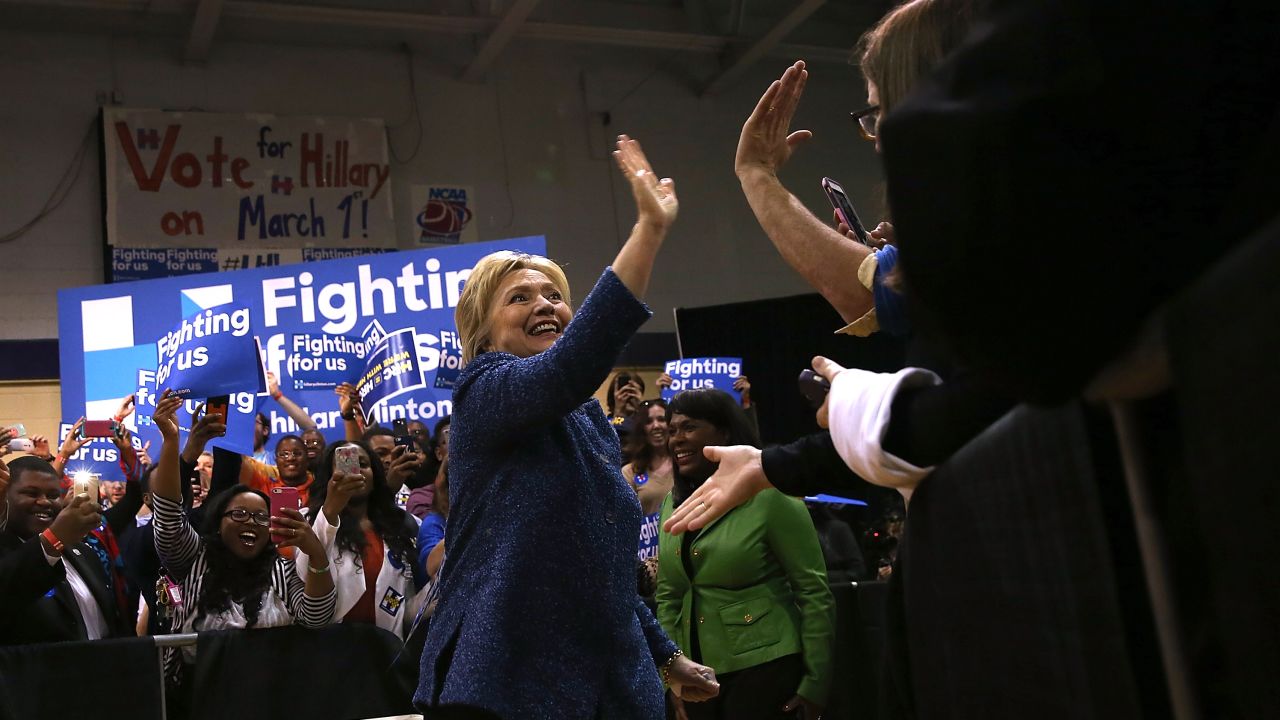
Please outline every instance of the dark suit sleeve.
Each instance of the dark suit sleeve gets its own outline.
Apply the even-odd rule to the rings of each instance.
[[[789,444],[763,449],[761,461],[766,477],[772,485],[785,494],[801,497],[824,493],[857,498],[863,497],[870,485],[847,466],[835,448],[829,432],[822,432],[801,438]]]
[[[678,649],[675,643],[669,638],[656,619],[653,613],[638,595],[635,604],[635,611],[655,664],[662,665],[674,655]]]
[[[103,513],[104,518],[114,534],[119,536],[129,524],[135,522],[135,517],[143,505],[143,495],[140,482],[132,478],[126,481],[126,491],[121,500]]]
[[[918,467],[938,466],[1010,410],[1015,404],[1012,398],[971,374],[962,373],[938,385],[902,388],[892,401],[890,422],[882,443],[884,450]]]
[[[49,565],[38,538],[33,538],[6,552],[0,560],[0,617],[12,617],[20,612],[22,607],[38,599],[51,590],[58,581],[66,576],[62,562]]]

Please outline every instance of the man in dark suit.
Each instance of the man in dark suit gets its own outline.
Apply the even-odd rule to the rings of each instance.
[[[105,570],[96,553],[83,543],[86,534],[103,522],[96,498],[74,497],[64,504],[59,502],[61,494],[59,475],[47,461],[26,455],[10,462],[7,475],[0,471],[0,487],[5,505],[0,514],[7,518],[0,536],[0,611],[0,645],[96,639],[123,635],[127,628]]]

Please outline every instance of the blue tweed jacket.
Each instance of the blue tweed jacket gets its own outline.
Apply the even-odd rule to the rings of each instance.
[[[592,394],[607,377],[623,346],[651,313],[608,268],[553,347],[529,359],[495,351],[481,355],[466,366],[455,385],[450,444],[450,516],[446,534],[447,565],[421,663],[421,677],[414,701],[421,710],[454,703],[486,709],[505,719],[591,720],[595,718],[656,720],[663,717],[663,691],[656,667],[677,651],[637,594],[635,560],[642,514],[635,493],[621,475],[619,439]]]

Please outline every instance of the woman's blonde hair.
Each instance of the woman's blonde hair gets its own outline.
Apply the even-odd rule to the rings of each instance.
[[[922,78],[936,68],[943,58],[957,48],[970,29],[973,13],[973,0],[909,0],[890,11],[870,30],[863,35],[855,51],[855,56],[865,79],[877,87],[881,117],[899,104]]]
[[[455,320],[462,347],[464,363],[468,363],[481,353],[486,352],[491,328],[494,296],[505,277],[515,271],[529,269],[538,271],[547,276],[560,290],[564,304],[571,304],[569,283],[562,269],[554,262],[542,256],[506,251],[497,251],[479,260],[466,280],[455,311]]]

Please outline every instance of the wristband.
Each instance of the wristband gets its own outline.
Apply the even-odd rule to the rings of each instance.
[[[341,414],[342,419],[348,421],[355,421],[355,414],[353,410],[350,414]]]
[[[51,530],[51,528],[47,528],[40,534],[50,545],[53,548],[54,552],[60,555],[64,549],[64,545]]]
[[[274,393],[271,393],[271,399],[278,401],[283,395],[282,391],[277,389]]]
[[[327,563],[324,568],[320,569],[315,568],[314,566],[308,565],[308,569],[309,573],[317,575],[326,575],[330,573],[330,568]]]

